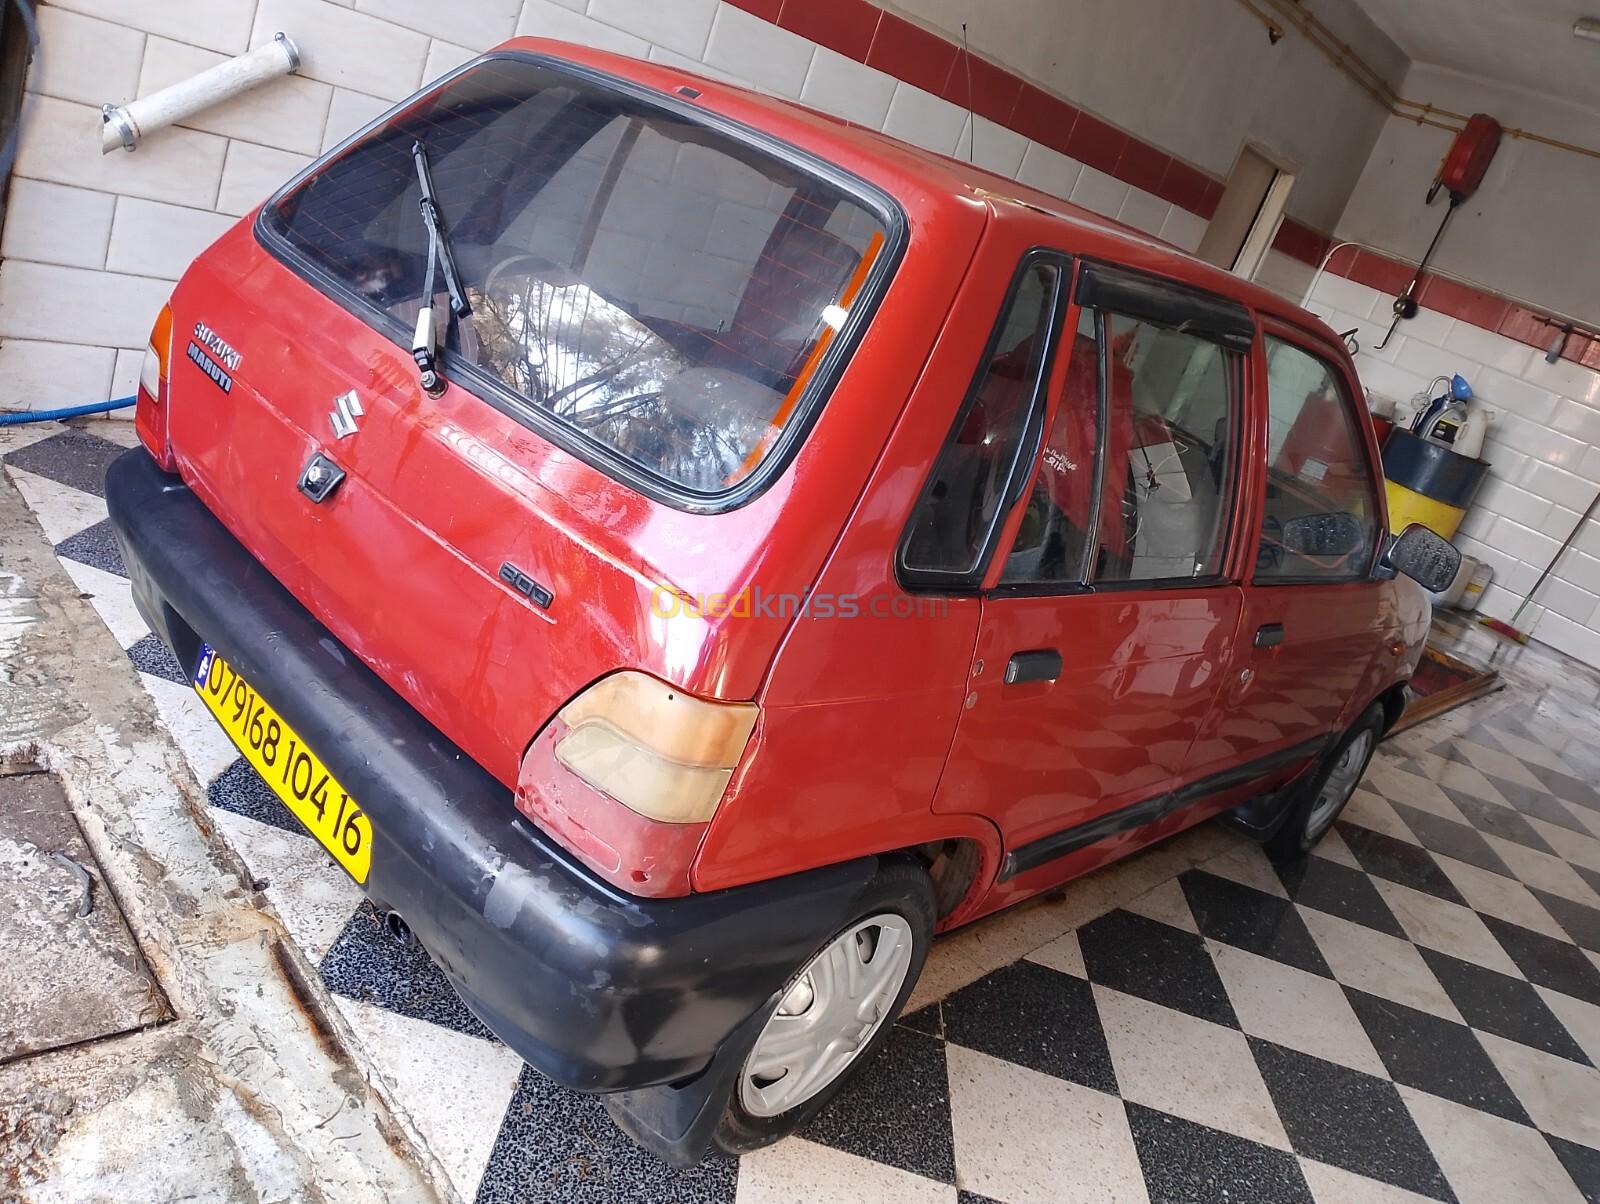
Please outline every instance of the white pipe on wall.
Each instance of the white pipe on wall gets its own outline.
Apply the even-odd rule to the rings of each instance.
[[[297,71],[301,61],[296,45],[284,32],[276,33],[273,40],[249,52],[219,64],[188,79],[121,106],[103,105],[102,154],[120,147],[130,152],[136,149],[143,137],[180,121],[200,111],[273,79]]]

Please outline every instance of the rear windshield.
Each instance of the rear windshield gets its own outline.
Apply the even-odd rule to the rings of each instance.
[[[474,67],[321,168],[269,208],[262,223],[341,289],[389,320],[397,340],[408,347],[425,280],[427,241],[411,147],[423,144],[472,314],[448,324],[446,367],[461,384],[477,373],[582,436],[681,490],[715,495],[750,475],[812,405],[845,349],[831,346],[854,308],[865,310],[882,284],[871,268],[885,255],[885,212],[811,170],[694,119],[545,62],[496,57]],[[449,315],[443,272],[436,273],[435,320]]]

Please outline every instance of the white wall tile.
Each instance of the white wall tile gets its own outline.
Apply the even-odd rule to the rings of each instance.
[[[1161,238],[1192,254],[1197,251],[1209,224],[1207,220],[1176,205],[1171,205],[1166,219],[1159,234]]]
[[[1447,350],[1456,351],[1468,358],[1515,377],[1519,376],[1527,370],[1535,353],[1531,347],[1499,334],[1487,331],[1462,321],[1456,321],[1446,336],[1443,345]]]
[[[710,66],[681,53],[655,45],[648,45],[647,57],[649,61],[693,75],[747,89],[760,90],[755,82],[736,75],[721,68]]]
[[[586,16],[552,0],[526,0],[516,27],[516,35],[550,38],[596,47],[608,51],[644,58],[651,44],[643,38]]]
[[[294,38],[303,58],[299,73],[309,78],[394,100],[405,96],[418,88],[430,42],[426,35],[323,0],[261,0],[251,35],[251,45],[260,45],[281,30]],[[452,11],[451,6],[441,6],[441,11]]]
[[[1396,334],[1403,333],[1406,337],[1442,348],[1456,324],[1455,320],[1446,314],[1422,307],[1414,317],[1400,322]],[[1392,297],[1382,296],[1373,316],[1381,319],[1386,327],[1393,321]]]
[[[1554,364],[1549,363],[1542,354],[1536,353],[1523,375],[1528,382],[1544,389],[1591,405],[1600,406],[1600,373],[1567,360],[1559,360]]]
[[[0,337],[77,343],[105,348],[144,348],[157,312],[171,293],[170,282],[108,272],[35,264],[12,260],[0,265]]]
[[[96,267],[103,266],[116,199],[109,194],[17,177],[12,181],[0,249],[0,257],[28,259],[67,266]]]
[[[1525,595],[1522,591],[1508,590],[1495,580],[1485,589],[1478,609],[1481,613],[1508,623],[1522,606]],[[1530,633],[1536,629],[1545,612],[1536,602],[1523,609],[1516,621],[1520,630]]]
[[[123,196],[118,200],[106,264],[109,270],[176,280],[181,276],[192,260],[230,227],[234,219],[224,214]]]
[[[1600,595],[1600,559],[1585,553],[1574,547],[1563,556],[1558,568],[1558,575],[1565,580],[1592,594]]]
[[[816,44],[729,4],[718,4],[702,58],[707,65],[759,82],[764,90],[791,98],[799,98],[812,60]]]
[[[959,159],[1008,178],[1016,178],[1028,145],[1026,138],[981,116],[968,116],[958,138],[955,155]]]
[[[1548,610],[1580,624],[1587,624],[1591,622],[1600,603],[1600,598],[1553,574],[1540,588],[1535,600]]]
[[[1485,542],[1524,562],[1541,566],[1549,563],[1559,549],[1560,541],[1547,535],[1520,525],[1504,517],[1499,517]]]
[[[145,34],[139,30],[52,6],[38,9],[37,16],[42,51],[35,58],[27,80],[28,90],[85,104],[124,103],[139,95],[138,85]]]
[[[216,207],[219,212],[236,216],[244,214],[263,201],[310,161],[309,157],[238,141],[230,142]]]
[[[1494,475],[1513,482],[1518,481],[1526,471],[1529,464],[1533,463],[1526,454],[1511,448],[1494,438],[1486,436],[1484,447],[1480,457],[1491,464]],[[1488,429],[1491,434],[1497,429],[1492,424]]]
[[[1597,493],[1597,484],[1584,478],[1540,461],[1529,461],[1515,481],[1520,487],[1569,511],[1581,513]]]
[[[1368,390],[1402,404],[1427,387],[1428,380],[1386,362],[1363,355],[1357,358],[1358,376],[1363,386]]]
[[[1497,517],[1489,510],[1473,507],[1463,517],[1458,528],[1458,536],[1465,536],[1477,542],[1487,538]],[[1465,545],[1461,550],[1466,551]]]
[[[356,10],[414,30],[470,47],[479,53],[511,37],[521,8],[521,0],[439,0],[355,0]]]
[[[1114,218],[1121,210],[1130,190],[1129,185],[1085,164],[1069,198],[1071,202],[1101,215]]]
[[[429,52],[424,64],[423,81],[425,85],[433,83],[441,77],[477,55],[480,51],[436,38],[431,42]]]
[[[717,0],[590,0],[587,12],[590,17],[653,43],[697,59],[703,59],[714,16],[718,7]]]
[[[825,47],[818,46],[800,94],[801,102],[873,129],[882,129],[894,93],[896,80],[885,73],[856,62]]]
[[[1328,303],[1343,311],[1362,318],[1372,317],[1381,305],[1386,309],[1383,297],[1375,290],[1363,284],[1325,271],[1317,282],[1312,295],[1314,299]]]
[[[326,151],[369,123],[392,106],[389,101],[350,90],[336,88],[333,92],[326,126],[324,130],[321,149]]]
[[[1555,466],[1577,471],[1588,450],[1587,445],[1551,429],[1528,421],[1515,414],[1501,414],[1497,424],[1497,440],[1502,443],[1533,458],[1545,460]]]
[[[101,114],[93,107],[34,95],[25,103],[16,173],[24,177],[200,207],[211,207],[220,177],[226,141],[218,136],[174,127],[147,137],[136,152],[100,153]]]
[[[1591,665],[1600,665],[1600,633],[1558,615],[1551,614],[1545,617],[1538,625],[1536,636],[1539,641]]]
[[[1542,530],[1551,513],[1552,502],[1491,475],[1480,488],[1474,502],[1476,506],[1506,517],[1525,527]]]
[[[1552,428],[1592,446],[1600,445],[1600,411],[1572,400],[1563,398],[1557,405],[1551,423]]]
[[[108,399],[115,399],[134,396],[137,390],[144,354],[142,349],[118,348],[115,353],[115,359]]]
[[[1536,424],[1548,424],[1554,413],[1558,399],[1554,394],[1518,378],[1493,369],[1487,369],[1472,381],[1476,396],[1485,404],[1499,412],[1510,412]]]
[[[1448,351],[1432,343],[1426,342],[1408,332],[1405,344],[1396,356],[1395,363],[1403,369],[1428,379],[1459,374],[1474,384],[1483,377],[1483,366],[1454,352]]]
[[[1116,216],[1119,221],[1151,234],[1158,235],[1172,205],[1160,198],[1137,188],[1130,187],[1126,198]]]
[[[883,128],[885,133],[942,154],[953,154],[964,128],[967,115],[962,108],[903,82],[897,83]]]
[[[184,120],[185,127],[308,154],[318,152],[332,94],[331,86],[299,75],[289,75],[270,81]],[[224,55],[154,35],[148,39],[137,93],[144,96],[186,79],[226,60]]]
[[[1253,281],[1299,305],[1313,279],[1316,269],[1279,251],[1269,250],[1258,267]]]
[[[1027,184],[1064,200],[1068,199],[1083,169],[1083,164],[1045,145],[1030,141],[1024,154],[1017,178]]]
[[[115,352],[108,348],[8,338],[0,345],[0,409],[47,409],[93,402],[108,399]]]
[[[231,55],[242,53],[247,47],[256,0],[50,0],[51,5],[186,42]],[[286,30],[294,37],[298,31]]]

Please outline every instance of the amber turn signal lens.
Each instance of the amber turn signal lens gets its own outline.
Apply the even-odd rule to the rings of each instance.
[[[695,823],[710,820],[745,749],[760,711],[755,704],[718,702],[697,698],[641,672],[625,671],[603,679],[566,706],[558,715],[566,730],[554,748],[554,758],[568,770],[638,814],[664,823]]]
[[[169,376],[173,322],[170,305],[164,305],[159,313],[152,330],[141,367],[139,381],[139,389],[152,400],[159,403],[164,399],[166,382]]]

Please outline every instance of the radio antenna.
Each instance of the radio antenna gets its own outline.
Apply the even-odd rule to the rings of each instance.
[[[970,59],[970,48],[968,38],[967,23],[963,21],[961,27],[963,42],[963,62],[965,67],[969,115],[969,164],[975,163],[975,145],[976,131]]]

